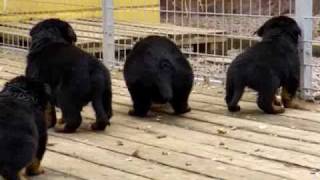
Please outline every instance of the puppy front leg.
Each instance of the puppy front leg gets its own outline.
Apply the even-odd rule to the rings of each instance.
[[[50,103],[48,103],[45,110],[45,119],[47,123],[47,127],[50,128],[54,127],[56,125],[57,121],[56,115],[55,106]]]
[[[26,169],[26,174],[29,176],[33,176],[38,175],[44,173],[44,171],[41,167],[40,165],[46,149],[47,142],[48,136],[47,132],[45,119],[42,119],[42,121],[39,121],[41,122],[37,124],[38,128],[39,136],[38,144],[38,148],[36,153],[36,157],[34,158],[32,162]]]
[[[73,133],[78,129],[81,124],[82,120],[81,113],[81,109],[78,109],[74,103],[74,102],[71,101],[71,102],[62,103],[60,104],[62,112],[62,119],[64,120],[64,124],[61,126],[56,127],[55,130],[56,132],[65,133]]]

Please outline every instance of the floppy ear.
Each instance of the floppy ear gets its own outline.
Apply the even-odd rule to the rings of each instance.
[[[39,31],[39,27],[40,26],[36,25],[30,30],[29,35],[32,36]]]
[[[72,27],[69,25],[68,27],[67,34],[70,39],[72,42],[76,42],[77,41],[77,37]]]
[[[302,33],[300,27],[296,24],[294,24],[292,28],[295,35],[300,36],[301,36]]]
[[[265,25],[265,24],[261,26],[258,30],[254,32],[254,36],[256,34],[260,37],[262,37],[264,33]]]

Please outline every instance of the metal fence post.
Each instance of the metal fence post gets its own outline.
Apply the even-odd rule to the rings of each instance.
[[[7,9],[7,0],[3,0],[3,13],[6,13]]]
[[[113,6],[113,0],[103,0],[103,61],[106,66],[111,69],[112,68],[113,68],[115,60],[115,54],[114,56],[115,50],[114,33],[114,29]]]
[[[299,50],[301,61],[300,81],[301,95],[303,99],[311,99],[312,97],[312,91],[311,93],[312,85],[312,65],[311,67],[312,61],[312,27],[313,29],[312,19],[313,1],[311,0],[296,0],[295,3],[295,11],[296,19],[298,23],[302,30],[302,35],[301,40],[299,46]]]

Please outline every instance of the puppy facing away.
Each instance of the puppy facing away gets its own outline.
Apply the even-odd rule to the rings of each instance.
[[[133,102],[133,110],[128,111],[130,115],[143,117],[147,115],[152,103],[158,103],[163,104],[169,102],[172,106],[176,114],[180,114],[188,112],[191,110],[188,104],[188,100],[193,84],[193,80],[194,78],[192,68],[180,50],[172,41],[165,37],[157,36],[150,36],[143,39],[136,44],[128,56],[124,66],[124,78]]]
[[[37,81],[32,80],[23,76],[19,76],[8,82],[0,93],[0,172],[0,176],[6,180],[19,180],[22,178],[20,174],[23,168],[26,168],[26,175],[37,175],[43,172],[39,166],[45,152],[47,140],[47,128],[46,119],[47,119],[45,111],[47,110],[49,103],[49,93],[43,84]]]
[[[91,125],[92,130],[104,130],[106,126],[110,124],[109,121],[112,115],[112,109],[111,100],[112,96],[110,75],[108,69],[97,59],[74,45],[77,39],[75,32],[67,22],[57,19],[47,19],[37,24],[31,29],[30,33],[32,40],[30,51],[27,60],[26,76],[38,79],[43,82],[49,84],[53,92],[52,104],[61,108],[62,112],[62,121],[65,123],[63,128],[55,129],[59,132],[72,133],[80,126],[82,119],[80,113],[83,107],[91,101],[96,114],[96,122]]]
[[[262,41],[256,44],[238,56],[231,64],[227,72],[226,93],[226,97],[225,98],[229,111],[233,112],[241,110],[238,103],[246,87],[252,88],[258,92],[258,96],[257,101],[258,107],[266,113],[274,114],[285,112],[284,108],[280,106],[276,106],[276,93],[279,88],[282,87],[282,91],[281,96],[283,105],[287,108],[291,106],[292,99],[295,95],[299,85],[299,70],[300,66],[297,46],[298,44],[298,39],[301,34],[301,31],[295,20],[285,16],[277,16],[279,17],[274,17],[265,22],[256,32],[258,36],[262,37]]]

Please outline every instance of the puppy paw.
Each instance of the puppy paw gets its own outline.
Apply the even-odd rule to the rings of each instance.
[[[235,105],[237,106],[228,106],[228,110],[231,112],[237,112],[241,110],[239,109],[241,109],[239,105]]]
[[[129,110],[128,115],[132,116],[141,117],[146,117],[148,113],[137,113],[134,109],[130,109],[132,110]]]
[[[45,172],[43,168],[39,167],[39,168],[32,171],[27,171],[26,169],[26,175],[31,176],[36,176],[42,174],[46,173]]]
[[[274,112],[274,114],[284,113],[285,112],[285,108],[281,106],[273,106]]]
[[[68,128],[64,125],[60,125],[56,126],[54,130],[56,131],[54,132],[61,133],[72,133],[76,132],[76,129],[72,129]]]
[[[188,107],[182,110],[176,111],[175,112],[174,114],[176,115],[179,115],[190,112],[192,110],[190,109],[192,108]]]
[[[40,166],[40,161],[37,159],[35,159],[26,169],[26,175],[30,176],[34,176],[39,175],[44,173],[44,168],[43,170]]]
[[[106,127],[106,126],[110,126],[110,122],[108,121],[105,123],[98,123],[96,122],[91,124],[91,130],[96,131],[104,131]]]
[[[277,96],[275,96],[273,102],[274,105],[279,106],[283,106],[282,102],[281,97]]]

